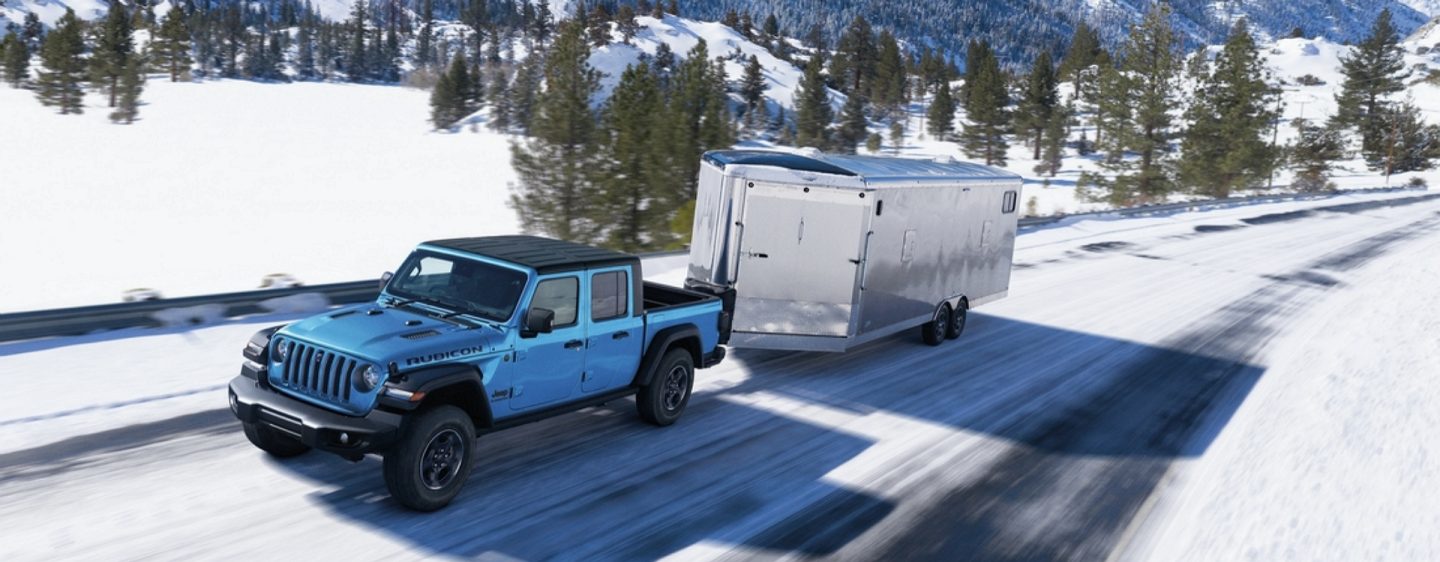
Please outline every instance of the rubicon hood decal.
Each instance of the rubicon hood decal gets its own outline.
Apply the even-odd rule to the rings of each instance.
[[[483,346],[469,346],[447,351],[406,358],[404,361],[405,367],[410,367],[462,357],[481,353],[483,350]]]

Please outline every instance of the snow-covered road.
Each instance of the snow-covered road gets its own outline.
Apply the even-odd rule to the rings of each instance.
[[[1269,541],[1307,542],[1303,534],[1222,533],[1222,513],[1279,523],[1323,505],[1340,511],[1336,491],[1309,503],[1287,478],[1286,455],[1326,454],[1322,438],[1279,448],[1332,416],[1347,416],[1348,431],[1374,431],[1359,451],[1391,450],[1383,475],[1407,483],[1338,488],[1410,505],[1436,505],[1435,445],[1415,439],[1417,419],[1434,420],[1440,383],[1413,349],[1403,365],[1367,367],[1392,379],[1402,369],[1422,371],[1406,384],[1336,408],[1306,406],[1307,401],[1343,399],[1336,385],[1360,385],[1366,360],[1384,361],[1392,344],[1434,336],[1398,333],[1434,325],[1440,244],[1440,195],[1410,192],[1226,209],[1164,217],[1068,223],[1021,235],[1010,298],[976,310],[962,339],[931,349],[909,332],[842,355],[735,350],[723,365],[701,373],[687,417],[664,431],[638,423],[628,400],[484,437],[471,483],[451,507],[435,515],[408,514],[386,499],[376,458],[353,465],[319,453],[279,463],[246,444],[215,386],[227,380],[249,324],[237,323],[186,334],[0,345],[0,380],[8,389],[0,423],[0,559],[264,558],[385,559],[431,556],[537,559],[620,559],[826,556],[847,559],[1103,559],[1116,553],[1138,558],[1295,558]],[[1376,284],[1391,292],[1427,292],[1419,307],[1389,306],[1366,317],[1365,337],[1328,336],[1338,307],[1373,303]],[[1386,519],[1393,557],[1433,554],[1440,541],[1433,518]],[[1259,476],[1299,499],[1248,503]],[[1371,470],[1354,451],[1347,462],[1307,464],[1336,470]],[[124,395],[97,401],[91,384]],[[1318,534],[1328,522],[1306,519]]]

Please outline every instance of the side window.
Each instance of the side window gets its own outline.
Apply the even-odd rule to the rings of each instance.
[[[613,271],[593,274],[591,284],[591,321],[602,321],[622,317],[627,313],[628,297],[628,290],[627,273],[623,271]]]
[[[1017,191],[1007,191],[1004,195],[1002,213],[1006,214],[1015,212],[1017,203],[1018,195]]]
[[[545,280],[538,284],[531,304],[532,308],[543,308],[555,311],[554,327],[559,328],[574,325],[576,321],[578,306],[578,277],[568,277]]]

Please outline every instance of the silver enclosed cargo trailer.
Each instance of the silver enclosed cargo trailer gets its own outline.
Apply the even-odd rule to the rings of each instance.
[[[687,287],[724,296],[733,311],[729,344],[738,347],[797,350],[839,351],[919,325],[926,342],[936,344],[963,331],[966,310],[1007,295],[1015,237],[1021,177],[1003,170],[948,159],[934,160],[742,150],[705,153],[700,172]]]

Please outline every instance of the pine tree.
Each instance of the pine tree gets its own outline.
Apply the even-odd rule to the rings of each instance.
[[[12,30],[4,37],[3,79],[14,88],[20,88],[29,78],[29,60],[31,55],[28,45],[22,40],[18,34]]]
[[[1028,136],[1027,142],[1033,145],[1034,160],[1040,160],[1045,133],[1050,125],[1059,100],[1058,87],[1051,57],[1048,51],[1042,51],[1034,63],[1026,81],[1026,85],[1015,116],[1015,128]]]
[[[1227,198],[1235,190],[1258,186],[1270,176],[1277,162],[1277,152],[1265,137],[1278,113],[1274,105],[1278,91],[1267,84],[1268,74],[1265,63],[1244,19],[1240,19],[1232,29],[1223,49],[1216,59],[1213,72],[1203,77],[1185,114],[1190,124],[1183,136],[1181,158],[1179,164],[1180,178],[1198,193],[1217,198]]]
[[[1067,124],[1070,114],[1069,109],[1063,105],[1053,108],[1042,135],[1043,141],[1039,143],[1042,149],[1040,157],[1034,169],[1037,174],[1043,174],[1053,177],[1057,174],[1063,164],[1063,152],[1065,145]]]
[[[1328,180],[1327,175],[1331,168],[1333,162],[1344,158],[1344,141],[1340,130],[1328,127],[1318,127],[1302,122],[1297,127],[1299,136],[1291,151],[1290,158],[1291,167],[1296,174],[1291,188],[1304,192],[1324,191],[1335,187]]]
[[[876,64],[878,56],[875,38],[870,23],[862,16],[856,16],[840,39],[834,57],[831,62],[830,76],[842,93],[868,95],[870,86],[876,75]]]
[[[891,123],[890,128],[890,139],[893,152],[898,153],[903,146],[904,142],[905,129],[905,125],[903,121],[898,120]]]
[[[1082,184],[1103,188],[1111,203],[1122,204],[1163,200],[1173,189],[1173,180],[1167,155],[1173,134],[1171,113],[1177,105],[1178,90],[1177,83],[1181,67],[1174,30],[1170,23],[1169,4],[1156,4],[1149,9],[1140,24],[1133,26],[1124,48],[1120,71],[1101,80],[1113,80],[1113,84],[1104,86],[1110,99],[1100,102],[1112,105],[1110,113],[1111,157],[1102,162],[1103,167],[1116,175],[1107,180],[1093,175],[1082,177]],[[1136,160],[1120,157],[1126,152],[1137,155]]]
[[[542,46],[546,45],[554,29],[553,17],[548,0],[538,0],[536,6],[534,19],[532,21],[532,32],[536,42]]]
[[[416,38],[416,47],[414,55],[414,65],[418,68],[425,68],[434,64],[432,41],[434,36],[434,11],[433,0],[423,0],[420,15],[421,23]]]
[[[455,86],[451,80],[449,72],[441,73],[432,89],[430,100],[431,112],[431,122],[435,129],[446,129],[452,126],[458,118],[454,115],[458,97]]]
[[[372,73],[369,65],[371,58],[366,42],[368,15],[366,7],[366,0],[356,0],[351,12],[351,20],[348,24],[350,37],[347,54],[347,63],[346,72],[350,81],[357,82],[365,80]]]
[[[1379,150],[1362,152],[1368,164],[1374,169],[1383,170],[1387,178],[1392,174],[1432,169],[1432,160],[1440,157],[1440,126],[1427,125],[1419,109],[1412,102],[1396,103],[1385,110],[1382,119],[1386,133]]]
[[[840,152],[850,154],[855,153],[857,145],[867,137],[867,123],[864,111],[865,104],[863,98],[857,93],[847,97],[846,102],[842,108],[839,126],[836,132],[835,148]]]
[[[517,126],[528,135],[538,99],[538,92],[542,84],[543,76],[543,64],[544,58],[542,53],[532,53],[519,65],[512,86],[509,91],[510,118],[513,126]]]
[[[956,103],[951,93],[950,83],[946,81],[940,83],[936,90],[936,93],[927,111],[927,132],[936,140],[948,140],[954,131],[954,121],[956,110]]]
[[[108,94],[110,108],[116,107],[119,81],[134,54],[133,33],[131,16],[122,3],[114,2],[109,8],[106,18],[96,32],[95,46],[90,61],[90,69],[91,79],[97,88]]]
[[[25,42],[28,49],[33,52],[38,51],[41,47],[43,39],[45,35],[44,25],[39,19],[38,15],[33,12],[27,12],[24,17],[21,29],[21,39]]]
[[[806,66],[804,75],[795,93],[795,144],[802,147],[828,148],[830,144],[829,126],[833,120],[833,109],[830,104],[828,91],[823,76],[820,71],[822,63],[817,57],[811,59]]]
[[[627,66],[604,109],[603,128],[609,134],[604,138],[606,158],[602,159],[607,169],[601,175],[598,203],[592,207],[593,220],[600,224],[610,224],[605,238],[607,246],[630,252],[657,249],[667,240],[664,195],[669,186],[660,184],[654,173],[658,166],[657,156],[664,148],[657,145],[656,108],[664,101],[650,65],[641,63]]]
[[[747,62],[741,82],[740,91],[741,96],[745,103],[747,111],[754,111],[762,107],[764,94],[768,87],[763,74],[763,70],[757,56],[751,55]]]
[[[150,51],[161,71],[168,73],[172,82],[177,82],[183,78],[188,79],[193,62],[190,56],[190,33],[181,9],[172,9],[163,17],[159,30],[151,44]]]
[[[248,39],[248,33],[239,4],[237,3],[229,6],[224,10],[222,27],[223,35],[223,64],[222,72],[224,76],[232,78],[238,77],[240,73],[239,56],[243,50]]]
[[[385,41],[380,62],[381,66],[381,80],[388,82],[397,82],[400,78],[401,50],[398,32],[393,21],[388,27],[385,37]]]
[[[873,154],[878,154],[882,148],[883,138],[879,133],[871,133],[866,137],[865,144],[867,151]]]
[[[1336,96],[1337,112],[1332,119],[1332,125],[1344,128],[1358,127],[1362,137],[1362,152],[1373,153],[1385,151],[1386,140],[1392,133],[1386,129],[1386,115],[1390,105],[1389,97],[1406,89],[1404,82],[1411,74],[1405,69],[1404,51],[1387,8],[1382,11],[1372,27],[1370,35],[1351,52],[1341,58],[1342,72],[1346,77],[1340,93]]]
[[[512,144],[512,163],[520,180],[510,201],[525,230],[542,232],[560,239],[584,242],[597,242],[602,231],[590,217],[590,209],[596,197],[596,118],[589,101],[598,89],[599,75],[588,64],[589,49],[584,37],[584,28],[574,22],[564,22],[545,58],[544,72],[546,88],[541,95],[530,129],[531,137],[528,142]]]
[[[1061,62],[1056,74],[1059,80],[1072,82],[1075,97],[1079,96],[1088,78],[1093,75],[1092,68],[1098,65],[1109,64],[1108,57],[1101,44],[1098,34],[1086,22],[1081,22],[1077,26],[1067,51]]]
[[[967,74],[973,77],[966,85],[966,96],[962,104],[967,111],[961,135],[962,149],[969,158],[981,159],[988,165],[1005,166],[1008,146],[1004,136],[1010,120],[1010,115],[1007,109],[1009,98],[1004,76],[993,52],[986,43],[980,42],[981,48],[976,50],[977,58],[967,62]]]
[[[895,114],[905,100],[907,75],[904,58],[898,42],[888,29],[881,32],[877,41],[878,50],[875,66],[875,75],[869,95],[871,102],[887,115]]]
[[[315,78],[317,74],[314,35],[312,27],[308,22],[303,22],[298,28],[296,35],[297,53],[295,63],[297,75],[301,80],[307,80]]]
[[[509,132],[512,126],[512,117],[514,113],[509,89],[510,73],[508,67],[496,66],[488,74],[487,93],[486,97],[491,101],[491,114],[488,124],[492,130],[500,132]]]
[[[81,84],[85,77],[85,62],[82,57],[85,47],[81,30],[82,24],[71,9],[67,8],[66,13],[58,20],[54,29],[46,35],[40,49],[41,67],[36,85],[36,94],[43,105],[59,107],[61,114],[83,113],[83,99],[84,91]]]
[[[140,96],[145,83],[144,64],[140,56],[131,56],[117,86],[118,92],[118,102],[114,111],[109,115],[109,119],[115,123],[131,124],[139,116]]]
[[[628,5],[624,5],[619,7],[616,13],[615,20],[622,37],[622,44],[630,45],[634,38],[638,33],[640,29],[639,23],[636,19],[636,14],[635,9]]]

